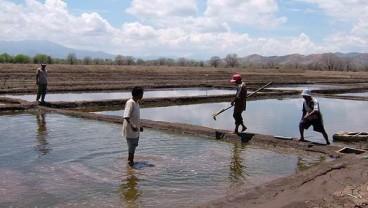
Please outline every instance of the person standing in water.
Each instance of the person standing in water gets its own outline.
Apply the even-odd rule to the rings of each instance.
[[[131,166],[135,165],[134,164],[134,156],[137,145],[138,147],[139,135],[140,137],[140,132],[143,132],[143,128],[140,121],[140,106],[139,102],[143,97],[143,88],[138,86],[137,86],[132,89],[132,98],[127,101],[125,105],[125,108],[123,118],[124,118],[122,132],[122,136],[126,138],[127,143],[128,147],[128,164]]]
[[[310,89],[306,89],[302,91],[301,95],[302,95],[304,99],[302,111],[302,117],[300,123],[299,122],[300,140],[298,141],[305,141],[304,136],[304,129],[308,129],[312,124],[314,131],[322,133],[323,136],[326,142],[326,145],[329,145],[330,143],[328,139],[328,136],[326,132],[324,127],[323,120],[319,105],[317,99],[311,96],[311,91]]]
[[[235,83],[237,86],[237,91],[234,99],[231,103],[232,106],[234,106],[233,117],[235,121],[235,128],[233,133],[238,134],[240,134],[238,130],[239,126],[243,126],[241,132],[244,132],[247,128],[244,124],[243,118],[242,116],[242,112],[246,110],[247,90],[247,88],[245,82],[243,82],[240,74],[234,74],[232,77],[231,83]]]

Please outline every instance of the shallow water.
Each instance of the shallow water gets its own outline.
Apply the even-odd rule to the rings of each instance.
[[[343,85],[335,84],[336,85],[328,84],[298,84],[296,85],[275,86],[272,86],[267,89],[287,90],[299,90],[301,91],[305,89],[316,90],[336,89],[342,89],[351,88],[352,86]]]
[[[147,90],[143,93],[145,98],[168,97],[193,96],[205,96],[218,95],[235,94],[235,91],[230,89],[225,89],[203,88],[169,88],[165,89],[161,89]],[[103,92],[81,93],[48,93],[45,100],[50,102],[57,101],[87,101],[96,100],[119,99],[127,99],[131,97],[131,91],[126,91],[124,92]],[[34,101],[36,97],[36,93],[31,95],[5,95],[6,97],[20,99],[28,101]]]
[[[126,166],[125,162],[127,153],[126,144],[120,135],[121,131],[121,125],[69,117],[56,114],[29,113],[0,115],[0,132],[1,136],[0,145],[0,207],[106,207],[110,206],[125,207],[135,206],[144,207],[191,207],[231,193],[234,186],[243,185],[250,187],[292,174],[325,161],[324,157],[309,155],[302,155],[298,153],[288,154],[275,149],[267,150],[244,144],[235,144],[189,136],[172,134],[146,129],[142,134],[136,155],[136,164],[133,169]]]
[[[301,118],[303,98],[288,98],[286,99],[271,99],[251,101],[247,102],[247,111],[242,114],[249,132],[299,138],[299,134],[298,125]],[[234,126],[234,121],[232,117],[233,110],[229,109],[216,117],[216,122],[211,116],[220,110],[230,106],[230,102],[223,102],[221,103],[216,103],[176,106],[148,108],[141,109],[141,116],[146,119],[172,122],[193,124],[212,128],[233,130]],[[342,131],[367,131],[368,102],[349,100],[317,97],[324,119],[325,128],[331,139],[333,134]],[[307,140],[324,143],[324,140],[320,133],[312,132],[312,126],[309,130],[305,131],[305,136]],[[123,115],[123,110],[118,111],[105,111],[100,113],[110,115]]]
[[[344,96],[351,96],[364,97],[368,97],[368,91],[366,92],[352,93],[347,93],[339,94],[337,95]]]

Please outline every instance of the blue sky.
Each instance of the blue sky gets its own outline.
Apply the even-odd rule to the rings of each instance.
[[[315,53],[334,52],[368,52],[368,0],[184,0],[180,1],[168,0],[90,0],[86,1],[76,0],[0,0],[0,40],[47,40],[55,42],[64,46],[78,49],[102,51],[112,54],[139,57],[181,57],[197,59],[208,59],[213,56],[224,57],[228,54],[236,54],[241,57],[253,54],[258,54],[266,56],[283,55],[297,53],[306,55]]]

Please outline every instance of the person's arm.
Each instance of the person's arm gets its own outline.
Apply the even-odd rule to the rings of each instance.
[[[36,85],[40,84],[39,83],[39,71],[37,69],[36,76]]]
[[[304,115],[304,119],[309,119],[312,117],[310,116],[317,115],[318,115],[319,111],[318,108],[319,110],[318,102],[316,100],[312,100],[313,104],[314,104],[313,106],[313,110],[311,112],[307,113]]]
[[[132,129],[134,131],[138,131],[138,127],[131,121],[129,117],[126,117],[124,118]]]
[[[304,117],[304,119],[308,119],[312,116],[318,113],[318,110],[314,109],[309,113],[306,113]]]
[[[232,106],[236,104],[235,103],[240,99],[240,94],[242,89],[238,86],[236,95],[235,96],[235,97],[231,103]]]

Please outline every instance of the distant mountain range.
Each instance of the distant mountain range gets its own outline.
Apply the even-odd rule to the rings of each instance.
[[[88,56],[93,58],[114,59],[116,55],[109,54],[104,52],[99,51],[77,50],[79,49],[68,48],[53,42],[49,41],[34,40],[14,41],[0,41],[0,54],[7,53],[13,56],[19,54],[23,54],[28,55],[33,57],[37,54],[45,54],[50,56],[53,58],[67,58],[68,54],[73,53],[79,58],[83,58]]]
[[[328,67],[334,67],[338,64],[341,68],[345,68],[351,66],[358,69],[368,69],[368,53],[358,53],[354,52],[346,54],[337,52],[337,53],[309,54],[311,55],[292,54],[283,56],[263,56],[255,54],[244,57],[238,57],[239,62],[242,66],[249,65],[260,67],[273,67],[289,65],[294,68],[296,65],[313,67],[313,65],[325,65]],[[96,51],[80,50],[66,47],[50,41],[33,40],[15,41],[0,41],[0,54],[7,53],[13,56],[19,54],[23,54],[31,56],[35,56],[37,54],[44,54],[49,55],[53,58],[66,58],[69,53],[74,53],[77,58],[81,59],[88,56],[94,58],[115,59],[116,55],[110,54],[100,51]],[[159,58],[150,57],[150,61]],[[147,60],[148,57],[143,58]],[[139,58],[138,56],[133,58]]]
[[[304,66],[309,66],[311,67],[319,65],[319,66],[334,67],[334,69],[331,68],[330,70],[343,69],[348,67],[358,69],[368,69],[368,53],[357,53],[355,52],[343,54],[345,53],[336,52],[338,53],[333,53],[311,54],[309,55],[293,54],[282,56],[269,56],[267,57],[255,54],[245,57],[239,59],[240,63],[244,65],[250,64],[254,66],[266,66],[266,68],[284,65],[290,65],[291,67],[295,67],[295,65]]]

